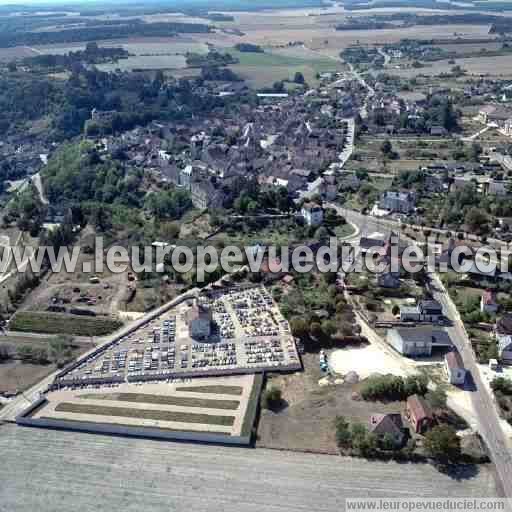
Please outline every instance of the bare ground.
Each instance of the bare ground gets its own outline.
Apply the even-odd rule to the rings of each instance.
[[[303,358],[304,372],[272,377],[266,387],[274,385],[281,389],[286,406],[277,413],[265,410],[262,411],[257,434],[257,447],[337,454],[334,423],[336,416],[341,415],[352,421],[368,422],[370,415],[374,413],[399,412],[402,406],[401,402],[393,403],[373,403],[351,400],[352,392],[357,390],[357,385],[342,384],[322,387],[317,382],[325,375],[320,372],[317,354],[306,354]]]

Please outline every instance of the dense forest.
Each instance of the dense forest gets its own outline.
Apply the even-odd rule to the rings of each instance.
[[[80,64],[83,62],[89,64],[97,64],[105,62],[115,62],[120,59],[129,57],[129,52],[121,47],[100,47],[96,42],[91,42],[86,45],[85,50],[71,51],[67,54],[43,54],[23,59],[23,64],[30,67],[54,68],[57,67],[72,69],[74,65]]]
[[[41,31],[37,32],[21,31],[0,31],[0,44],[2,48],[26,45],[30,46],[63,43],[118,39],[128,37],[170,37],[180,33],[208,33],[211,29],[208,25],[193,23],[170,23],[164,22],[144,23],[139,20],[132,21],[128,20],[125,24],[110,24],[99,26],[87,26],[57,31]]]
[[[194,84],[184,79],[164,84],[163,73],[158,73],[152,78],[146,75],[126,72],[110,73],[100,71],[96,69],[87,69],[78,64],[73,66],[70,77],[63,81],[57,81],[50,78],[15,72],[8,73],[0,77],[0,136],[26,130],[28,122],[44,118],[48,126],[46,137],[50,140],[64,140],[82,133],[86,122],[91,116],[92,109],[103,111],[115,111],[116,115],[103,122],[87,124],[88,134],[111,133],[132,128],[137,125],[143,125],[154,119],[169,120],[181,120],[189,118],[196,113],[207,113],[218,107],[222,107],[229,100],[209,95],[200,95],[194,92]],[[212,79],[238,80],[235,74],[223,72],[214,67],[205,69],[204,77],[195,80]],[[135,112],[133,107],[135,103],[140,106]]]

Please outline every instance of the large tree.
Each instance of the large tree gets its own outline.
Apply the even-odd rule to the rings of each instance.
[[[427,454],[436,461],[443,464],[457,462],[461,456],[460,440],[455,431],[451,426],[445,425],[439,425],[430,430],[425,436],[424,447]]]

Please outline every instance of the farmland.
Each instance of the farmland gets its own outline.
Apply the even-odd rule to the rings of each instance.
[[[495,77],[506,78],[512,76],[512,60],[510,56],[505,56],[487,57],[484,55],[481,57],[459,58],[455,60],[458,65],[470,75],[486,75]],[[454,64],[446,60],[442,60],[418,69],[411,68],[396,70],[393,73],[399,76],[408,78],[419,75],[426,75],[431,76],[443,73],[449,73]]]
[[[131,56],[113,63],[97,65],[99,70],[106,71],[112,71],[118,69],[125,71],[137,69],[141,70],[160,69],[182,69],[186,67],[185,53],[189,52],[198,53],[205,53],[209,50],[205,44],[186,37],[180,38],[145,38],[124,39],[100,42],[99,44],[107,46],[122,46]],[[32,50],[39,54],[66,54],[72,51],[76,51],[85,49],[85,44],[63,44],[59,45],[49,45],[36,47]]]
[[[297,48],[293,49],[266,49],[265,53],[242,53],[232,49],[226,49],[232,56],[238,59],[239,63],[231,66],[234,72],[247,80],[249,84],[258,87],[262,87],[270,84],[277,80],[292,79],[296,72],[302,72],[307,82],[314,82],[316,74],[326,71],[333,71],[341,69],[341,64],[306,48]]]
[[[53,334],[59,334],[61,333],[85,336],[100,336],[112,333],[121,326],[121,322],[109,318],[87,317],[75,315],[45,312],[37,312],[23,311],[16,314],[12,320],[10,326],[12,330],[24,332],[37,332]]]
[[[90,512],[97,510],[123,510],[130,512],[144,509],[154,511],[204,511],[247,512],[276,509],[276,496],[281,511],[318,510],[320,496],[322,510],[338,512],[345,498],[352,496],[378,497],[382,496],[409,497],[468,496],[483,497],[496,495],[491,472],[484,467],[476,474],[454,479],[429,465],[388,463],[268,450],[237,450],[220,446],[168,443],[156,441],[27,428],[6,425],[1,427],[0,448],[3,456],[0,472],[2,484],[2,506],[7,510],[27,511],[36,509],[42,512],[67,512],[72,509]]]

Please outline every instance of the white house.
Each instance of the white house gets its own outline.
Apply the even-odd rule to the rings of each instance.
[[[387,342],[398,352],[405,356],[430,356],[433,349],[440,348],[446,349],[452,347],[452,342],[450,336],[446,331],[439,329],[433,329],[432,326],[418,326],[414,327],[400,327],[387,330]]]
[[[421,313],[418,306],[408,306],[400,305],[400,322],[415,322],[420,321],[421,317]]]
[[[443,310],[441,305],[438,301],[434,300],[423,300],[419,302],[419,309],[421,313],[421,320],[427,322],[437,322],[443,318]]]
[[[323,210],[321,206],[312,202],[308,202],[303,205],[301,210],[301,214],[305,221],[307,225],[312,226],[317,226],[322,224],[323,220]]]
[[[506,335],[497,333],[496,337],[498,345],[499,360],[503,363],[512,363],[512,335]]]
[[[445,355],[445,363],[444,367],[447,375],[448,380],[451,384],[458,385],[463,385],[465,381],[466,375],[466,370],[463,364],[462,359],[459,353],[455,351],[451,351]]]
[[[379,206],[381,209],[388,210],[392,212],[403,213],[408,214],[414,210],[416,199],[415,194],[411,192],[406,192],[386,191],[380,196]]]
[[[438,322],[443,316],[442,306],[435,300],[424,300],[415,306],[400,306],[400,321],[405,322]]]

